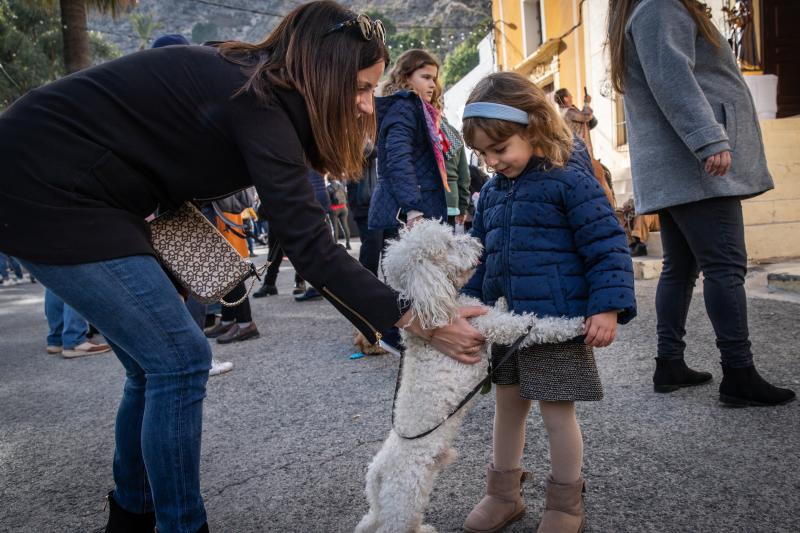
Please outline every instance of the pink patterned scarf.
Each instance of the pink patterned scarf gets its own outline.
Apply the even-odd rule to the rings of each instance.
[[[445,165],[444,154],[447,149],[443,146],[447,141],[440,128],[441,116],[440,111],[436,109],[433,105],[423,99],[422,100],[427,129],[434,149],[434,154],[443,184],[445,190],[450,193]]]

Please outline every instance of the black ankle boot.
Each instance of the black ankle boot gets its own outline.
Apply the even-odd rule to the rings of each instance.
[[[737,406],[769,406],[782,404],[793,400],[796,396],[794,391],[773,386],[761,377],[754,366],[742,368],[730,368],[723,366],[723,379],[719,386],[720,396],[720,401],[726,404]]]
[[[641,241],[637,238],[634,238],[634,242],[630,245],[631,257],[637,257],[646,256],[648,253],[647,246]]]
[[[656,357],[656,369],[653,377],[654,391],[660,393],[665,393],[672,392],[680,388],[700,385],[711,381],[712,375],[707,372],[701,372],[693,370],[688,367],[683,359],[664,359]]]
[[[105,533],[153,533],[156,525],[156,520],[154,512],[139,514],[129,512],[124,509],[113,499],[113,491],[107,495],[107,500],[110,512],[108,522],[105,529]]]

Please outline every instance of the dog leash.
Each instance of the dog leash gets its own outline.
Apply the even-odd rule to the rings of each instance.
[[[397,397],[401,383],[404,355],[401,355],[392,406],[392,411],[391,418],[392,428],[399,437],[406,440],[413,440],[421,438],[428,435],[437,429],[453,416],[462,408],[486,385],[490,386],[492,378],[496,371],[518,351],[521,345],[532,329],[530,325],[525,333],[514,341],[496,366],[492,366],[490,358],[489,368],[486,377],[478,383],[442,421],[432,428],[422,433],[412,436],[406,436],[401,434],[395,426],[395,406]]]

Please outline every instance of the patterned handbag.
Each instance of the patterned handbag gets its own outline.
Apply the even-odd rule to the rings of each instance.
[[[235,249],[224,237],[191,202],[187,202],[178,208],[158,216],[150,224],[152,246],[163,266],[177,279],[179,283],[201,303],[208,304],[219,301],[223,305],[230,307],[240,304],[247,298],[255,282],[267,267],[269,262],[259,270],[249,261],[243,259]],[[227,302],[223,299],[236,285],[254,275],[252,283],[244,296],[235,302]]]

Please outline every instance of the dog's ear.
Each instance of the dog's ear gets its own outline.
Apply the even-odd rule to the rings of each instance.
[[[467,266],[473,269],[478,263],[483,251],[483,245],[479,240],[467,234],[460,234],[455,237],[455,246],[461,255],[460,261],[463,266]]]
[[[453,259],[447,256],[453,241],[452,231],[447,226],[435,221],[424,220],[416,223],[412,229],[402,231],[399,240],[390,242],[384,254],[383,268],[387,283],[400,293],[401,297],[411,302],[412,313],[419,318],[421,325],[426,328],[442,326],[451,322],[455,315],[455,302],[457,295],[453,282],[448,276],[448,261]]]
[[[420,325],[425,329],[439,327],[449,324],[455,318],[457,291],[454,285],[443,268],[427,258],[418,257],[410,266],[407,276],[406,290],[401,292],[402,297],[410,301],[413,316],[418,318]]]

